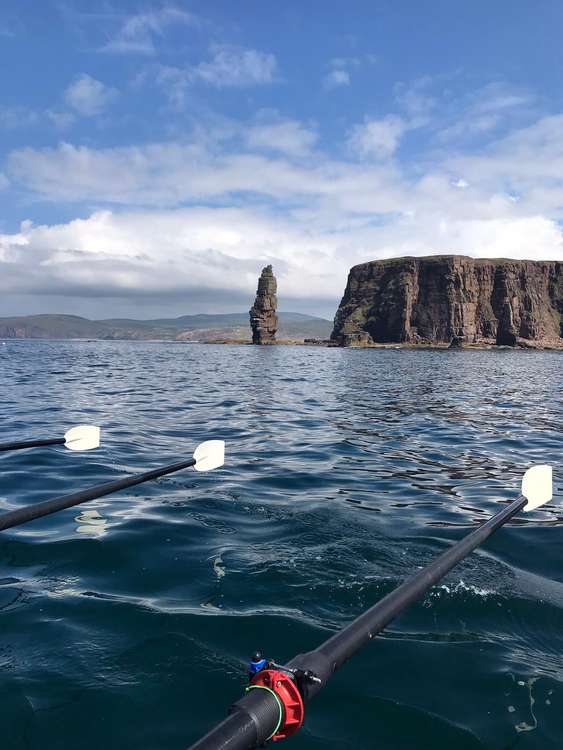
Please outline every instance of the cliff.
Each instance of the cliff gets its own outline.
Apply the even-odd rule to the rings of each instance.
[[[277,282],[273,272],[272,265],[264,267],[259,278],[256,297],[253,307],[249,311],[252,334],[252,340],[253,344],[270,344],[275,342],[276,333],[278,328],[277,303]]]
[[[409,257],[369,262],[355,266],[350,271],[345,292],[336,315],[331,339],[342,346],[386,342],[427,343],[449,342],[458,336],[468,343],[490,343],[502,345],[530,344],[563,347],[563,261],[523,261],[504,259],[487,260],[453,256]]]

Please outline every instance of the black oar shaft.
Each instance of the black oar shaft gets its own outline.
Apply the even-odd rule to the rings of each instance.
[[[274,696],[266,691],[252,690],[233,707],[233,713],[197,742],[189,750],[246,750],[250,748],[261,747],[271,735],[279,718],[279,709],[278,704]]]
[[[527,501],[525,497],[519,497],[461,540],[448,549],[427,566],[408,579],[347,626],[338,632],[313,651],[294,658],[288,666],[299,668],[308,668],[321,673],[322,685],[311,683],[306,685],[306,698],[312,698],[327,681],[329,677],[353,655],[377,635],[408,606],[418,599],[445,576],[455,566],[526,505]]]
[[[195,465],[195,459],[191,459],[182,461],[139,474],[92,487],[81,491],[20,508],[0,515],[0,531],[16,526],[73,506],[114,493],[118,491]]]
[[[519,497],[438,557],[425,568],[414,575],[360,616],[313,651],[298,655],[286,665],[292,669],[311,670],[322,680],[320,684],[308,682],[301,685],[302,694],[305,701],[313,697],[343,663],[379,633],[409,605],[419,598],[449,572],[457,564],[525,506],[527,502],[526,498]],[[258,746],[275,731],[277,718],[273,696],[264,690],[253,690],[233,705],[233,713],[197,742],[188,750],[250,750]]]
[[[64,437],[62,438],[48,439],[24,441],[10,442],[0,444],[0,452],[5,451],[24,449],[43,446],[60,445],[64,445],[66,441]]]

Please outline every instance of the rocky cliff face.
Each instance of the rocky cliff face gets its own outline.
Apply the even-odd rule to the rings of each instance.
[[[370,262],[355,266],[350,271],[345,292],[335,318],[332,340],[343,346],[381,342],[433,343],[449,342],[456,336],[469,343],[495,343],[501,345],[530,344],[563,346],[563,262],[472,259],[464,256],[433,256],[421,258],[409,257]]]
[[[278,327],[277,304],[277,283],[273,271],[272,266],[268,265],[262,271],[259,279],[256,297],[253,307],[249,310],[253,344],[270,344],[275,342],[275,338]]]

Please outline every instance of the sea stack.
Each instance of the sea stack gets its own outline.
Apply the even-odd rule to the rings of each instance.
[[[275,343],[275,338],[278,327],[277,304],[277,282],[271,265],[264,267],[259,278],[257,292],[254,304],[249,312],[253,344],[263,345]]]
[[[351,268],[346,289],[335,319],[332,342],[345,346],[364,346],[376,343],[445,344],[449,342],[492,345],[563,348],[563,263],[556,261],[537,261],[502,259],[475,259],[464,256],[432,256],[428,257],[405,257],[364,263]]]

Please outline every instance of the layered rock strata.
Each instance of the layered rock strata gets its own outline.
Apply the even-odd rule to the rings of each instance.
[[[502,345],[518,345],[563,346],[563,261],[524,261],[504,259],[487,260],[454,255],[450,256],[408,257],[368,262],[352,267],[345,292],[335,318],[331,340],[342,346],[392,342],[432,344],[460,339],[465,343],[486,343]]]
[[[253,307],[249,310],[250,318],[250,323],[252,331],[252,340],[253,344],[270,344],[275,343],[276,334],[278,327],[277,304],[277,282],[273,272],[272,266],[268,265],[263,269],[259,278],[257,292]]]

